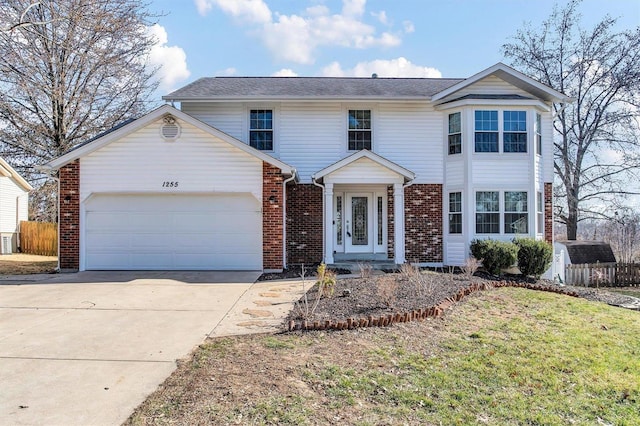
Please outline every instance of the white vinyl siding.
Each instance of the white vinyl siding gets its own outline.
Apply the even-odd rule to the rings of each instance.
[[[393,103],[383,103],[378,106],[374,129],[375,133],[374,151],[385,158],[415,173],[416,177],[413,183],[444,183],[444,162],[443,155],[446,151],[443,142],[443,137],[447,124],[447,115],[436,111],[429,105],[414,103],[399,104]]]
[[[242,104],[238,103],[225,103],[225,104],[209,102],[191,102],[184,102],[180,105],[182,111],[217,129],[230,135],[239,140],[243,140],[245,124],[245,118],[246,110]]]
[[[367,158],[361,158],[325,176],[324,181],[328,183],[344,184],[352,184],[356,183],[367,184],[380,184],[403,183],[403,177],[373,161]]]
[[[531,94],[510,84],[496,76],[489,76],[455,93],[455,97],[460,98],[466,95],[481,93],[487,95],[519,95],[530,98]]]
[[[310,183],[312,174],[342,159],[346,154],[346,117],[340,103],[321,104],[307,103],[282,103],[279,112],[279,125],[277,135],[277,142],[279,146],[279,159],[297,169],[301,183]]]
[[[5,233],[13,233],[17,231],[19,221],[24,221],[28,220],[28,193],[16,184],[10,177],[0,176],[0,232]]]
[[[262,199],[262,161],[184,122],[179,122],[182,129],[180,138],[173,142],[167,142],[160,135],[159,130],[161,120],[106,146],[81,159],[80,200],[85,200],[91,193],[114,192],[130,193],[135,192],[169,192],[176,193],[195,192],[199,193],[230,192],[252,193],[258,199]],[[163,188],[164,181],[179,182],[178,188]]]

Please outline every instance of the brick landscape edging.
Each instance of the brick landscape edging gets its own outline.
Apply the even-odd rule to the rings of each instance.
[[[575,297],[579,297],[578,293],[553,286],[510,281],[492,281],[485,283],[474,283],[436,305],[428,308],[399,313],[389,314],[375,317],[371,315],[365,318],[349,318],[341,320],[310,321],[306,320],[299,321],[291,320],[288,325],[288,331],[341,330],[370,327],[385,327],[397,323],[404,323],[431,318],[437,318],[442,316],[445,310],[461,300],[466,296],[474,292],[503,287],[514,287],[560,294]]]

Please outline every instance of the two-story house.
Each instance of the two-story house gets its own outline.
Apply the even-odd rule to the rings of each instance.
[[[325,262],[331,264],[344,260],[388,260],[398,264],[408,262],[424,265],[461,265],[469,255],[469,243],[476,238],[510,239],[521,235],[552,241],[553,103],[570,102],[568,97],[500,63],[467,79],[379,78],[229,77],[202,78],[162,98],[170,103],[96,138],[46,165],[60,172],[60,261],[62,269],[246,269],[281,270],[289,264]]]

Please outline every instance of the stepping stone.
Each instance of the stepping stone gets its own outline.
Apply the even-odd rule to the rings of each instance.
[[[270,311],[266,310],[248,309],[248,308],[241,311],[245,314],[249,315],[254,318],[260,318],[260,317],[264,318],[268,317],[272,317],[275,315]]]
[[[261,297],[276,298],[280,297],[281,295],[280,293],[272,292],[265,292],[263,293],[259,293],[259,294]]]
[[[270,306],[274,304],[270,301],[266,300],[258,300],[252,302],[258,306]]]
[[[254,321],[246,321],[235,324],[241,327],[267,327],[268,325],[266,322],[257,320],[252,320]]]

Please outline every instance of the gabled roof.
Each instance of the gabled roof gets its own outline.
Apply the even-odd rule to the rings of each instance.
[[[462,79],[425,78],[346,78],[324,77],[206,77],[198,80],[163,97],[164,100],[178,101],[215,100],[219,99],[230,100],[250,100],[299,99],[325,100],[342,99],[414,99],[427,100],[437,93],[464,80]]]
[[[21,187],[24,190],[28,192],[34,188],[12,168],[4,159],[0,158],[0,176],[8,177],[13,179],[17,185]]]
[[[295,168],[258,150],[219,130],[169,105],[164,105],[135,120],[130,120],[92,139],[42,166],[46,170],[56,170],[73,161],[89,154],[144,127],[169,114],[245,152],[280,169],[285,174],[296,176]]]
[[[315,173],[312,177],[315,180],[319,180],[326,176],[363,158],[366,158],[387,169],[403,177],[406,181],[410,181],[415,178],[415,174],[409,170],[374,153],[368,150],[361,150]]]
[[[559,243],[564,245],[566,247],[568,256],[573,264],[606,263],[616,263],[616,258],[609,244],[601,241],[560,241]]]
[[[471,85],[489,76],[495,76],[514,86],[532,94],[537,97],[546,101],[557,102],[572,102],[573,99],[553,89],[502,63],[499,63],[449,87],[434,95],[432,99],[434,101],[442,100]]]

